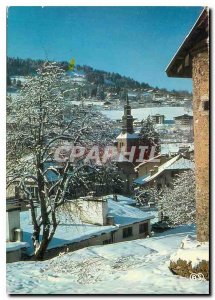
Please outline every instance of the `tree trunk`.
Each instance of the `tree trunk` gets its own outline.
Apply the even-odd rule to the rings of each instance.
[[[35,254],[36,261],[37,260],[43,260],[45,253],[48,247],[49,241],[49,239],[43,239],[43,240],[40,245]]]
[[[48,223],[44,228],[43,233],[42,240],[35,252],[36,261],[37,260],[43,260],[44,256],[49,244],[53,237],[55,233],[57,226],[57,224],[53,225],[51,232],[50,231],[50,226]]]

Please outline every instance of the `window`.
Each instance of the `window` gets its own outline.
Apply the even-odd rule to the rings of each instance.
[[[123,238],[126,238],[132,236],[133,232],[132,231],[132,227],[126,227],[128,228],[123,228]]]
[[[38,188],[36,187],[30,186],[32,187],[28,187],[29,192],[31,193],[31,197],[33,198],[37,198],[38,196]]]
[[[203,108],[204,111],[208,111],[209,109],[209,101],[204,101],[202,102]]]
[[[19,187],[15,186],[15,197],[18,198],[19,198]]]
[[[209,106],[209,101],[206,97],[206,100],[205,97],[202,99],[201,100],[199,108],[199,112],[200,111],[208,113],[209,112],[209,108],[210,104]]]
[[[161,190],[162,186],[162,184],[158,183],[157,185],[157,189],[158,191]]]
[[[148,234],[148,223],[142,223],[144,224],[140,224],[139,227],[139,234],[144,233]]]
[[[110,244],[111,244],[111,239],[108,239],[103,241],[103,245]]]

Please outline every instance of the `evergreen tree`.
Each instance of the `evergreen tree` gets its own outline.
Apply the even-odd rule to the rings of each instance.
[[[156,147],[156,151],[159,151],[159,135],[155,128],[155,126],[150,116],[148,116],[147,119],[142,121],[142,124],[140,132],[140,144],[145,146],[149,146],[149,151],[153,145],[154,146]]]

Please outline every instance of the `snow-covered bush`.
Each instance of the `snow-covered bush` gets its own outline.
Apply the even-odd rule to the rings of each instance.
[[[162,196],[159,200],[159,208],[163,216],[168,217],[169,222],[173,225],[188,224],[195,223],[196,214],[195,199],[195,176],[193,170],[189,170],[184,172],[177,176],[173,183],[173,188],[165,187],[162,192]]]

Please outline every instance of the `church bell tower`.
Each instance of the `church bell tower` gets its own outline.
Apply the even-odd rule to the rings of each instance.
[[[134,119],[132,115],[131,114],[131,107],[129,103],[128,95],[126,95],[126,102],[124,106],[124,114],[122,117],[122,131],[118,137],[117,138],[117,147],[120,152],[122,148],[126,150],[124,151],[130,151],[131,147],[133,146],[137,146],[139,138],[138,133],[137,135],[134,131],[133,125]]]
[[[128,95],[126,95],[126,104],[124,106],[124,114],[122,118],[122,124],[123,122],[122,128],[122,132],[123,134],[128,133],[133,134],[134,132],[133,126],[133,122],[134,120],[132,115],[131,114],[131,106],[129,104]]]

